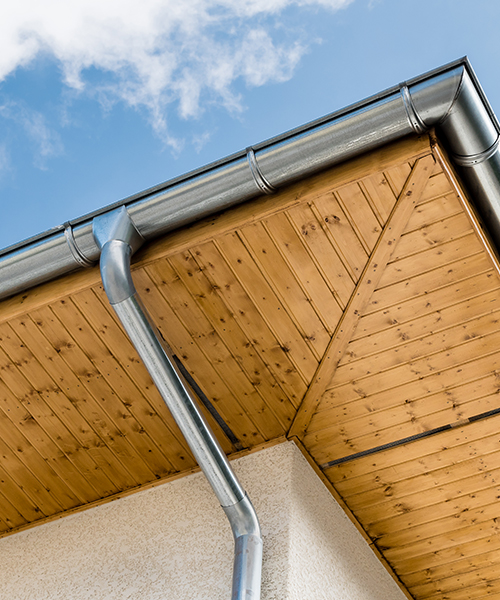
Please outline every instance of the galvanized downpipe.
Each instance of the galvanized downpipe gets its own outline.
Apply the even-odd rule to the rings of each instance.
[[[93,226],[94,237],[101,250],[100,261],[101,275],[105,291],[111,304],[187,442],[226,514],[231,526],[235,542],[232,594],[232,600],[260,600],[262,560],[262,540],[258,518],[250,500],[238,480],[183,377],[172,358],[172,353],[165,343],[160,340],[155,327],[134,287],[130,269],[131,256],[144,241],[132,222],[124,206],[94,219]]]

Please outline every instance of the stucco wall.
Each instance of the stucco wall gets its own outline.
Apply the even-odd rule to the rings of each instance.
[[[229,526],[224,515],[203,476],[196,474],[0,540],[0,600],[228,600],[230,596],[233,542]],[[232,464],[259,513],[264,539],[263,600],[352,600],[401,600],[405,598],[292,442],[241,458]]]

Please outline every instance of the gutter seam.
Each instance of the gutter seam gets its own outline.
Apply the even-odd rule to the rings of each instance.
[[[494,155],[497,151],[499,147],[500,143],[500,133],[495,142],[488,148],[482,152],[466,156],[452,153],[453,161],[462,167],[472,167],[486,161]]]
[[[270,195],[276,192],[277,190],[266,178],[260,169],[253,148],[249,147],[246,152],[247,159],[253,179],[259,190],[266,194]]]
[[[87,258],[84,254],[79,248],[76,242],[74,235],[73,228],[70,222],[66,222],[63,226],[64,226],[64,234],[67,244],[74,259],[76,263],[83,267],[87,268],[92,267],[97,263]]]
[[[400,90],[407,116],[410,124],[416,134],[420,135],[426,132],[428,129],[420,117],[415,107],[406,82],[405,82],[400,85]]]

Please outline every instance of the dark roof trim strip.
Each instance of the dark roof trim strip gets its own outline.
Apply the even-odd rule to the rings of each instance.
[[[104,214],[120,206],[125,206],[136,228],[147,241],[207,216],[247,201],[413,133],[434,128],[446,146],[497,247],[500,239],[500,177],[499,124],[467,59],[463,58],[342,110],[255,146],[248,152],[242,152],[150,189],[0,252],[0,298],[4,298],[78,269],[85,263],[92,264],[99,259],[99,250],[92,234],[92,221],[95,216]]]

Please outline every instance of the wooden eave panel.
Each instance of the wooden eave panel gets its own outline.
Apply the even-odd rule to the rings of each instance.
[[[297,435],[374,546],[414,597],[456,600],[498,596],[497,498],[500,469],[497,415],[465,425],[465,420],[498,408],[500,320],[498,267],[439,145],[424,138],[408,139],[162,238],[139,252],[132,267],[135,285],[164,338],[245,450]],[[29,291],[0,304],[0,536],[191,471],[196,466],[187,446],[106,300],[97,269],[90,269]],[[329,467],[325,463],[443,426],[454,425],[437,435]],[[214,419],[203,409],[226,453],[234,454],[237,450]]]
[[[444,170],[435,170],[411,217],[378,284],[359,319],[359,323],[309,423],[302,441],[377,547],[415,599],[452,600],[500,596],[498,536],[500,465],[498,426],[499,361],[500,323],[499,267],[440,148],[435,157]],[[413,437],[442,428],[438,434],[411,441]],[[368,453],[349,461],[349,456],[364,452]]]

